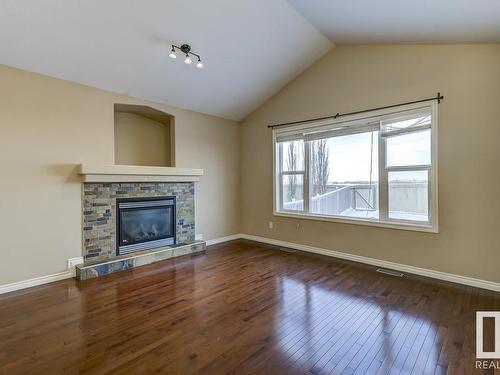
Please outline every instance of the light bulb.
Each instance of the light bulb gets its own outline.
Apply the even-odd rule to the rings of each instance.
[[[204,66],[200,59],[199,59],[196,65],[196,66],[198,69],[202,69]]]
[[[170,54],[169,52],[169,57],[173,59],[176,59],[177,56],[176,56],[174,48],[172,48]]]
[[[186,54],[186,60],[185,58],[184,62],[189,65],[190,63],[191,65],[192,61],[190,58],[188,54]]]

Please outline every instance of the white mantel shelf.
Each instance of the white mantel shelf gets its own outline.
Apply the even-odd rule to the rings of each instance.
[[[96,165],[80,164],[78,172],[83,178],[83,182],[197,182],[203,174],[203,169],[180,168],[172,167],[129,166],[127,165]]]

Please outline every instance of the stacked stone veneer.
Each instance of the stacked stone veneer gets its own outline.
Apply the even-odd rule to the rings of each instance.
[[[191,242],[195,240],[194,183],[190,182],[176,182],[172,183],[83,183],[83,255],[86,262],[112,259],[116,254],[116,198],[122,198],[169,196],[176,196],[176,240],[178,244]]]

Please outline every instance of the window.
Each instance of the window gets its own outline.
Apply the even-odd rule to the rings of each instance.
[[[437,232],[437,213],[436,120],[437,106],[433,103],[408,106],[390,111],[378,111],[340,121],[332,120],[310,123],[297,126],[274,129],[273,134],[275,153],[275,214],[279,215],[358,223]]]
[[[305,178],[304,159],[304,144],[303,140],[293,140],[291,141],[286,141],[281,143],[280,151],[282,154],[280,158],[281,174],[280,184],[283,198],[283,206],[286,210],[295,211],[303,211],[304,207],[304,182]]]

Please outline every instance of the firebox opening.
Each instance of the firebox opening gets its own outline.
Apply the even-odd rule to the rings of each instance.
[[[117,199],[117,255],[175,244],[176,224],[175,212],[176,206],[175,201],[175,197],[154,197],[150,198],[135,198]]]

